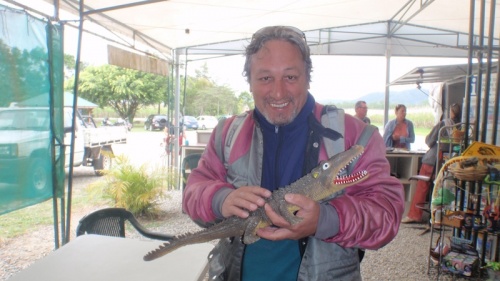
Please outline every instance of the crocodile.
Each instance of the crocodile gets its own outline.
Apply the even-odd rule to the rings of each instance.
[[[272,195],[266,199],[266,203],[275,211],[286,219],[290,224],[296,224],[302,220],[294,214],[300,208],[285,201],[284,196],[289,193],[301,194],[318,202],[324,201],[330,198],[336,193],[347,187],[361,182],[368,178],[368,172],[364,170],[345,176],[341,176],[345,168],[362,154],[364,150],[363,146],[356,145],[347,150],[335,155],[325,161],[323,161],[308,174],[291,184],[273,191]],[[144,256],[144,261],[150,261],[167,254],[183,246],[191,244],[202,243],[217,239],[229,237],[239,237],[243,236],[243,243],[248,244],[254,243],[261,238],[256,233],[258,229],[273,225],[266,214],[263,207],[259,207],[246,218],[242,218],[235,216],[230,217],[208,228],[195,233],[188,233],[175,236],[173,239],[160,245],[157,249],[151,251]]]

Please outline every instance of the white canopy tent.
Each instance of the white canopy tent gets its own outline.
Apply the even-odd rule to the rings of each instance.
[[[260,27],[271,25],[293,25],[307,32],[309,45],[322,45],[313,54],[356,55],[385,55],[389,48],[392,56],[443,56],[450,57],[467,55],[452,49],[466,50],[469,30],[470,8],[471,1],[465,0],[302,0],[295,1],[285,0],[268,1],[224,0],[197,1],[177,0],[151,0],[147,1],[121,0],[42,0],[49,3],[59,2],[60,9],[78,18],[80,14],[84,19],[102,26],[116,35],[126,45],[136,49],[140,44],[165,56],[172,58],[172,50],[185,48],[203,50],[205,54],[232,54],[231,51],[241,53],[242,47],[239,40],[249,38]],[[480,9],[476,7],[474,16],[477,20],[480,16]],[[474,28],[474,34],[479,36],[480,28],[477,24]],[[484,1],[488,9],[492,1]],[[484,19],[489,20],[487,12]],[[475,0],[478,6],[481,1]]]
[[[186,61],[241,54],[252,35],[259,28],[271,25],[292,25],[304,31],[313,55],[331,55],[382,56],[386,58],[386,84],[385,107],[389,106],[389,89],[390,61],[392,56],[434,57],[460,57],[470,59],[465,72],[472,73],[472,61],[485,58],[490,61],[498,56],[499,22],[495,13],[499,5],[493,0],[270,0],[108,0],[2,0],[6,2],[79,29],[80,34],[85,31],[108,40],[111,44],[132,49],[174,64],[176,69],[176,121],[179,116],[180,77],[179,70],[181,59]],[[40,3],[55,6],[49,12],[35,8]],[[466,87],[466,97],[470,94],[470,87]],[[385,110],[384,123],[389,118]],[[176,143],[176,152],[180,149]]]
[[[186,0],[3,0],[33,11],[34,2],[54,5],[52,19],[76,27],[104,38],[118,45],[169,61],[178,67],[182,62],[213,57],[242,54],[249,38],[258,28],[269,25],[291,25],[304,30],[313,55],[328,55],[385,56],[387,60],[386,69],[386,108],[389,103],[389,92],[390,58],[394,56],[437,57],[472,57],[471,49],[484,51],[484,46],[492,46],[490,57],[496,57],[498,50],[498,24],[495,12],[498,5],[495,0],[300,0],[293,1],[287,0],[266,1],[226,0],[193,1]],[[386,111],[384,121],[388,120]],[[177,87],[177,98],[180,91]]]

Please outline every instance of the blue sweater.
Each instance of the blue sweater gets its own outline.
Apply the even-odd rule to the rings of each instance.
[[[292,123],[284,126],[276,126],[268,123],[260,112],[255,108],[255,115],[263,133],[264,144],[263,167],[263,172],[261,186],[271,191],[291,183],[302,177],[309,128],[307,118],[313,111],[315,102],[312,96],[308,95],[307,102],[299,114]],[[296,280],[301,259],[298,242],[294,240],[270,241],[265,239],[261,239],[255,243],[247,245],[244,255],[243,281],[255,280],[256,276],[266,276],[268,280]],[[258,281],[264,281],[260,277]],[[264,274],[255,274],[259,272]]]
[[[394,146],[392,138],[392,135],[396,127],[397,120],[393,119],[388,122],[385,127],[383,137],[386,147],[392,147]],[[410,120],[406,119],[403,121],[406,123],[407,127],[408,137],[401,137],[400,141],[401,143],[405,143],[407,149],[410,150],[411,146],[410,144],[414,142],[415,140],[415,136],[413,123]]]

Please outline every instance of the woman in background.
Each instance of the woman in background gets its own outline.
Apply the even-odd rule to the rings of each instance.
[[[384,133],[383,138],[385,142],[386,147],[391,148],[401,148],[405,149],[410,150],[410,144],[415,141],[415,136],[413,123],[410,120],[406,119],[406,106],[402,104],[398,104],[395,109],[396,119],[390,120],[386,125],[384,129]]]
[[[461,106],[458,104],[454,104],[450,106],[449,114],[449,118],[442,120],[433,127],[431,131],[426,137],[425,141],[429,148],[429,149],[422,158],[422,164],[418,174],[424,176],[431,178],[434,176],[434,169],[437,157],[437,144],[440,129],[445,126],[450,126],[459,123],[461,119]],[[423,210],[417,207],[418,204],[426,203],[427,199],[427,195],[430,189],[431,181],[418,180],[415,193],[410,205],[410,209],[406,217],[402,219],[401,223],[413,223],[422,221]],[[445,131],[446,136],[451,136],[452,129]]]

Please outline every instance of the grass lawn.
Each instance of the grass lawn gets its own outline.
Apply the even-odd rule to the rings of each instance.
[[[3,239],[16,237],[26,233],[31,229],[38,226],[42,226],[53,225],[54,222],[53,217],[53,203],[52,198],[46,201],[41,203],[4,214],[0,216],[0,241]],[[72,206],[72,210],[76,210],[85,206],[94,205],[100,205],[105,204],[105,200],[92,198],[83,190],[73,190]],[[58,203],[58,216],[60,216],[60,203]]]

